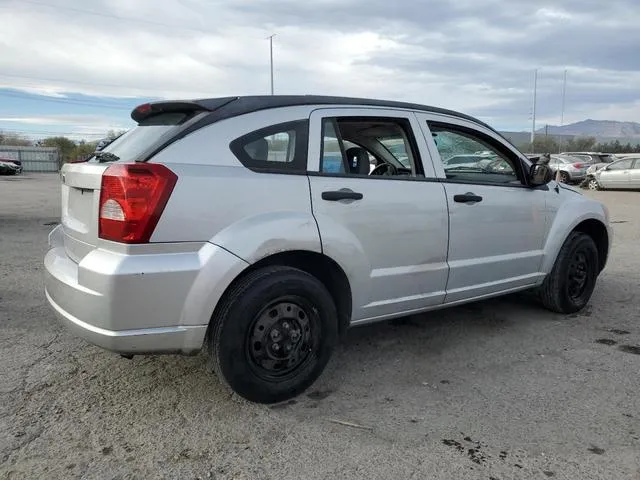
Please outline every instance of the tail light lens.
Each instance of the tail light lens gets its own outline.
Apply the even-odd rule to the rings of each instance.
[[[573,166],[576,168],[581,168],[585,165],[583,163],[578,162],[573,164]]]
[[[164,165],[159,164],[143,163],[145,164],[116,164],[109,167],[102,175],[99,209],[99,238],[124,243],[148,243],[151,236],[163,211],[177,181],[177,176]]]

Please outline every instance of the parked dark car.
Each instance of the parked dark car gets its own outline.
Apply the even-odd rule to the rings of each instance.
[[[0,157],[0,175],[14,175],[22,173],[22,164],[20,161],[7,158]]]

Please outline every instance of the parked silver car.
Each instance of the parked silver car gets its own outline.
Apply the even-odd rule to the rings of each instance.
[[[62,170],[62,223],[49,234],[50,249],[45,258],[47,300],[63,322],[80,336],[107,349],[126,354],[157,352],[193,353],[207,346],[217,373],[236,393],[252,401],[268,403],[286,400],[306,390],[322,372],[340,335],[349,327],[442,308],[533,288],[546,308],[564,314],[580,311],[588,302],[608,257],[612,236],[606,208],[571,187],[553,182],[548,165],[532,163],[491,127],[465,114],[420,105],[364,99],[310,96],[258,96],[155,103],[138,106],[131,115],[138,125],[84,163],[66,164]],[[442,157],[488,150],[505,163],[492,170],[473,166],[446,172]],[[384,146],[403,142],[407,165]],[[378,160],[370,172],[370,156]]]
[[[549,164],[555,174],[557,173],[560,181],[564,183],[575,183],[580,182],[585,179],[587,172],[588,165],[583,161],[577,159],[570,156],[562,155],[552,155]]]
[[[565,152],[560,154],[562,155],[569,156],[574,158],[587,164],[587,175],[593,175],[596,171],[618,159],[616,156],[611,154],[599,152]]]
[[[621,160],[616,161],[596,171],[594,175],[589,178],[588,188],[593,190],[598,189],[640,189],[640,154],[636,157],[629,156]]]

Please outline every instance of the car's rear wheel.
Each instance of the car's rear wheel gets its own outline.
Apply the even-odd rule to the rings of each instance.
[[[303,271],[289,267],[273,266],[252,272],[239,280],[224,298],[212,320],[209,345],[215,370],[219,377],[236,393],[248,400],[260,403],[274,403],[290,399],[300,394],[318,378],[326,366],[336,342],[338,329],[336,308],[332,298],[325,286],[313,276]]]
[[[563,171],[561,171],[560,174],[560,182],[563,183],[569,183],[570,181],[570,177],[568,173]]]
[[[599,264],[598,250],[593,238],[583,232],[572,232],[562,246],[552,270],[545,279],[538,292],[540,300],[545,307],[552,311],[565,314],[578,312],[586,306],[592,295],[600,269]]]

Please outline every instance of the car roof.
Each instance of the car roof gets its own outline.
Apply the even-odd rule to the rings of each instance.
[[[140,105],[132,111],[131,116],[134,121],[139,122],[156,112],[165,111],[174,111],[188,109],[194,110],[198,108],[213,112],[211,121],[216,121],[262,110],[285,107],[313,105],[338,105],[371,106],[414,110],[447,115],[471,121],[498,133],[494,128],[472,116],[455,111],[438,107],[406,102],[365,98],[334,96],[308,95],[260,95],[256,96],[245,96],[223,97],[188,100],[162,101],[153,102]]]

